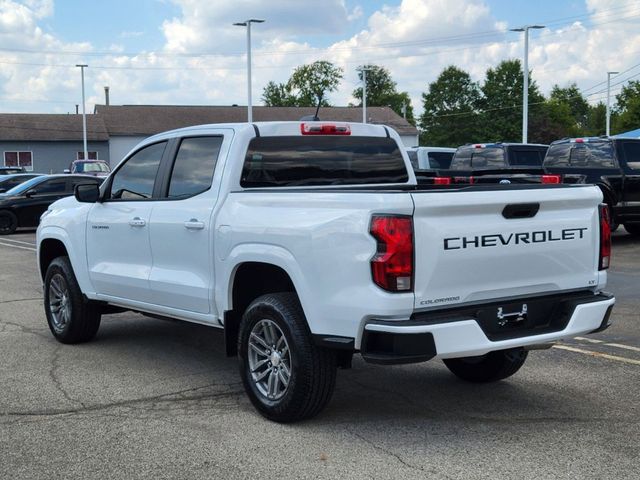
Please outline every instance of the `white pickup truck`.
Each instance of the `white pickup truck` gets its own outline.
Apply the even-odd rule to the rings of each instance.
[[[76,186],[75,196],[55,202],[43,216],[37,234],[39,268],[44,285],[44,307],[51,332],[62,343],[79,343],[95,337],[103,314],[126,310],[224,328],[227,353],[239,357],[241,379],[253,404],[266,418],[284,422],[310,418],[326,406],[333,392],[337,367],[348,368],[355,352],[370,362],[388,364],[420,362],[439,357],[456,376],[474,382],[496,381],[514,374],[523,364],[530,349],[541,348],[562,338],[606,329],[615,298],[604,292],[610,249],[609,221],[598,187],[579,185],[419,185],[396,132],[384,126],[325,122],[280,122],[197,126],[165,133],[144,140],[123,160],[99,189],[94,184]]]

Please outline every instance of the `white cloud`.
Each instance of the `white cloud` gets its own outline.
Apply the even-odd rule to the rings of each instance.
[[[244,0],[224,3],[195,0],[170,0],[180,6],[180,15],[160,25],[166,42],[153,51],[132,56],[124,54],[121,45],[112,45],[110,55],[88,57],[87,83],[89,111],[94,103],[103,103],[103,85],[110,85],[112,103],[246,104],[245,30],[230,24],[250,18],[266,18],[266,22],[252,28],[254,102],[259,103],[262,90],[269,80],[286,81],[295,66],[321,59],[332,61],[345,69],[345,78],[339,91],[329,98],[333,104],[346,105],[358,83],[355,67],[363,63],[375,63],[389,69],[400,90],[409,91],[415,110],[421,110],[421,94],[446,66],[454,64],[470,72],[474,80],[482,79],[486,69],[507,58],[522,58],[522,34],[510,33],[500,11],[492,11],[483,0],[404,0],[382,8],[366,18],[366,28],[349,38],[337,41],[322,49],[311,45],[316,36],[340,38],[350,21],[364,12],[359,6],[347,10],[344,0],[326,0],[318,9],[298,0],[273,0],[269,3]],[[0,50],[0,101],[15,111],[72,111],[80,96],[80,74],[72,65],[87,59],[54,54],[24,55],[19,50],[92,52],[91,43],[66,43],[39,27],[53,11],[53,2],[44,0],[0,0],[0,43],[5,50]],[[530,68],[542,90],[547,93],[554,83],[565,85],[575,80],[582,89],[606,80],[606,70],[623,71],[632,66],[640,51],[639,7],[635,1],[585,0],[591,17],[569,24],[557,24],[532,35],[530,43]],[[43,63],[68,67],[21,65],[25,63]],[[591,98],[603,98],[601,93]]]

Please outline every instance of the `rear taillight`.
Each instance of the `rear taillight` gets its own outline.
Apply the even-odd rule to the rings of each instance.
[[[371,261],[372,274],[374,283],[383,289],[392,292],[408,292],[413,290],[413,222],[410,216],[396,216],[374,215],[371,222],[370,233],[377,241],[377,251]]]
[[[335,124],[313,123],[302,123],[300,126],[301,134],[306,135],[351,135],[351,127],[347,124]]]
[[[599,265],[599,270],[604,270],[609,267],[611,254],[611,225],[609,208],[607,204],[600,204],[599,207],[600,231],[600,242]]]
[[[560,184],[561,182],[561,176],[559,175],[542,175],[541,179],[541,183],[546,184]]]

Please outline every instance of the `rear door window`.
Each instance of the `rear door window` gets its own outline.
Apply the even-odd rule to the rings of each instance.
[[[168,197],[176,199],[190,197],[206,191],[211,187],[213,175],[223,138],[222,136],[212,136],[208,137],[198,137],[186,138],[182,140],[174,163],[169,185]]]
[[[406,165],[397,144],[393,139],[384,137],[318,136],[282,136],[278,137],[258,137],[251,140],[246,156],[241,177],[241,186],[246,188],[265,187],[302,186],[348,185],[407,183],[408,175]]]

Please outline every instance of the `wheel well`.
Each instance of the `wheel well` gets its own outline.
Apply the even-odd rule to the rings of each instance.
[[[239,324],[245,310],[253,300],[265,294],[281,292],[296,292],[293,282],[287,273],[281,268],[272,264],[256,262],[247,262],[238,267],[234,277],[232,289],[232,310],[225,312],[225,342],[227,355],[232,356],[237,355],[237,340]]]
[[[54,239],[46,239],[41,242],[40,247],[39,263],[41,278],[44,280],[48,267],[55,258],[62,256],[69,256],[65,246],[61,241]]]

